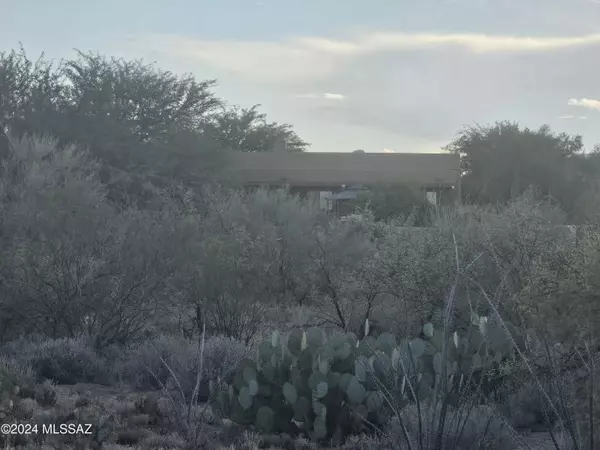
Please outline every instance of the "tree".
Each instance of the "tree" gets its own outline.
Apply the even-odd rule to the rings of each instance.
[[[147,142],[151,140],[164,140],[174,130],[198,130],[222,106],[220,100],[209,90],[215,86],[216,80],[197,81],[192,75],[177,76],[167,71],[158,70],[152,65],[146,64],[141,60],[131,61],[78,52],[79,59],[65,62],[65,75],[68,82],[67,92],[70,106],[80,117],[103,118],[117,123],[128,130],[130,134],[140,142]]]
[[[599,181],[600,169],[600,147],[596,146],[592,152],[579,155],[571,161],[572,167],[570,172],[571,182],[579,187],[573,190],[571,202],[573,206],[573,210],[578,223],[592,222],[596,222],[600,216],[600,185]]]
[[[269,123],[266,119],[266,114],[258,113],[258,104],[249,109],[241,109],[236,107],[215,117],[214,121],[207,126],[207,133],[211,136],[225,148],[247,152],[282,151],[303,152],[309,145],[299,138],[292,130],[291,126],[287,124]]]
[[[139,60],[132,61],[78,52],[78,58],[63,62],[65,84],[62,128],[55,129],[53,133],[65,142],[73,141],[85,144],[104,163],[105,169],[130,188],[132,183],[139,185],[176,178],[179,173],[174,168],[178,163],[172,159],[183,159],[188,167],[195,166],[197,177],[203,172],[203,162],[212,167],[213,145],[200,139],[202,128],[222,109],[222,103],[211,90],[215,84],[214,80],[197,81],[192,75],[177,76]],[[198,162],[197,155],[202,155],[204,160]]]
[[[192,75],[179,76],[139,60],[129,61],[91,53],[78,52],[75,58],[55,64],[41,56],[35,63],[21,50],[0,54],[0,130],[8,130],[17,137],[34,134],[55,136],[61,146],[73,143],[87,147],[101,163],[100,177],[108,186],[110,199],[126,205],[134,203],[147,207],[159,190],[181,184],[189,188],[204,184],[217,174],[221,165],[225,163],[224,151],[271,151],[282,148],[292,151],[302,151],[308,145],[299,138],[289,125],[270,122],[254,107],[246,110],[228,109],[212,90],[216,80],[197,81]],[[0,137],[0,151],[6,151],[8,145],[4,131]]]
[[[18,51],[0,52],[0,152],[7,157],[9,144],[8,135],[9,128],[13,135],[20,136],[27,134],[42,134],[51,133],[56,123],[60,122],[60,110],[63,105],[63,94],[64,90],[62,65],[55,67],[52,63],[45,60],[43,54],[35,61],[30,60],[22,47]]]
[[[573,210],[573,199],[578,196],[583,188],[579,174],[582,166],[578,163],[583,151],[582,136],[571,136],[564,133],[554,134],[547,125],[535,130],[520,127],[515,123],[505,121],[489,126],[478,126],[465,128],[444,150],[460,155],[463,173],[462,186],[463,197],[465,201],[483,204],[490,203],[503,203],[516,198],[531,186],[535,186],[543,197],[557,203],[567,211],[571,216],[575,214]]]

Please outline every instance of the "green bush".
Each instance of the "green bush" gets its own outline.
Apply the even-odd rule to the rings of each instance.
[[[13,358],[19,363],[30,366],[40,380],[47,379],[60,384],[93,383],[107,384],[111,381],[109,365],[103,358],[99,356],[84,338],[60,338],[62,339],[32,340],[23,339],[7,344],[3,349],[3,353]]]

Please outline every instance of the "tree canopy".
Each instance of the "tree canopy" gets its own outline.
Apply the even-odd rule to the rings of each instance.
[[[554,134],[546,124],[537,130],[521,127],[516,123],[505,121],[488,126],[477,126],[464,128],[444,150],[460,154],[463,173],[462,185],[463,199],[469,203],[488,204],[505,203],[518,197],[530,187],[534,186],[541,197],[559,205],[573,218],[582,218],[581,200],[584,196],[590,205],[593,187],[589,155],[584,154],[581,135]]]
[[[130,61],[91,53],[78,52],[75,58],[54,63],[43,56],[34,61],[21,49],[0,53],[0,127],[3,131],[5,149],[7,131],[18,137],[34,134],[53,136],[61,146],[71,143],[83,144],[102,162],[104,181],[117,179],[111,190],[113,196],[122,197],[119,193],[143,191],[148,182],[161,185],[174,182],[192,185],[204,182],[223,162],[223,151],[303,151],[309,146],[293,130],[290,125],[267,121],[266,115],[258,111],[258,105],[245,109],[227,106],[213,91],[216,80],[198,80],[192,75],[176,75],[139,60]]]

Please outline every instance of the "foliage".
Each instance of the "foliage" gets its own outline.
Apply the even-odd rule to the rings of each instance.
[[[530,326],[536,331],[537,338],[531,345],[537,356],[532,362],[543,381],[548,385],[551,401],[542,403],[541,409],[547,422],[553,419],[559,422],[556,426],[573,448],[586,448],[600,433],[598,419],[600,412],[599,394],[596,387],[598,360],[598,343],[596,332],[599,316],[597,291],[598,257],[598,235],[596,227],[577,231],[578,246],[565,248],[546,259],[537,261],[533,269],[530,281],[522,292],[522,308],[529,321]]]
[[[311,266],[316,246],[313,231],[315,227],[328,221],[328,217],[312,204],[282,189],[271,191],[262,189],[245,193],[234,192],[213,199],[220,204],[216,209],[220,222],[240,231],[237,235],[245,251],[244,259],[249,273],[248,279],[254,279],[254,283],[262,281],[265,283],[257,286],[261,296],[271,298],[278,304],[302,304],[309,299],[311,292]]]
[[[311,227],[321,219],[321,213],[283,191],[268,192],[260,190],[246,194],[231,192],[205,192],[205,205],[201,210],[185,216],[181,220],[176,243],[178,254],[176,261],[179,271],[172,284],[185,296],[183,313],[186,327],[197,332],[205,319],[209,333],[226,335],[249,343],[258,332],[265,313],[265,305],[284,305],[307,302],[312,288],[310,274],[312,253],[315,246]]]
[[[400,217],[410,218],[413,225],[418,226],[428,226],[431,213],[433,208],[425,193],[413,186],[405,185],[380,185],[378,186],[370,186],[367,191],[361,192],[356,200],[353,202],[356,208],[363,209],[369,209],[373,213],[375,220],[388,220]]]
[[[2,352],[8,357],[12,358],[20,364],[31,368],[40,380],[47,379],[60,384],[91,383],[101,383],[105,384],[111,382],[109,369],[105,360],[95,352],[86,340],[81,338],[76,339],[62,338],[52,340],[46,339],[42,341],[37,340],[25,340],[14,342],[3,348]]]
[[[46,138],[24,138],[10,141],[9,154],[0,161],[0,194],[2,257],[0,264],[0,293],[9,300],[1,304],[3,325],[2,332],[20,336],[36,332],[55,338],[76,336],[85,333],[95,338],[95,345],[99,348],[139,337],[152,313],[156,311],[161,292],[165,292],[170,258],[167,245],[169,230],[166,216],[150,212],[118,211],[107,199],[103,184],[99,181],[97,164],[88,154],[73,146],[59,147],[54,140]]]
[[[462,180],[463,197],[466,201],[487,204],[504,203],[520,195],[531,186],[538,187],[540,198],[548,198],[554,201],[564,209],[570,217],[575,218],[581,215],[582,211],[574,210],[578,197],[593,187],[584,181],[591,179],[583,174],[590,170],[582,160],[583,143],[580,136],[572,136],[552,133],[548,126],[542,126],[538,131],[520,127],[515,123],[504,121],[488,126],[478,126],[465,128],[444,150],[461,155],[462,168],[465,174]]]
[[[161,336],[133,347],[128,351],[125,358],[126,362],[120,375],[122,379],[138,389],[143,390],[159,389],[163,386],[169,386],[174,383],[173,374],[181,385],[187,398],[191,395],[197,375],[196,359],[197,345],[192,341],[171,337]],[[204,343],[202,383],[200,397],[205,400],[208,396],[208,382],[218,383],[228,378],[233,369],[246,353],[246,349],[241,343],[229,338],[216,336],[207,338]],[[168,364],[169,371],[163,362]]]
[[[292,130],[291,126],[286,124],[270,123],[266,121],[266,114],[258,113],[258,104],[249,109],[233,108],[216,117],[214,121],[208,124],[205,131],[208,135],[213,137],[223,148],[249,152],[280,151],[303,152],[309,145],[299,138]]]
[[[8,145],[4,133],[9,126],[16,135],[41,133],[45,127],[56,122],[58,114],[57,110],[60,106],[63,89],[62,78],[62,67],[55,67],[50,61],[46,61],[42,55],[35,62],[27,57],[24,48],[0,53],[0,135],[3,139],[1,143],[0,154],[4,153]]]
[[[314,239],[317,245],[313,258],[312,278],[314,282],[315,305],[325,321],[347,331],[358,333],[361,324],[372,315],[380,302],[383,293],[381,279],[384,274],[380,269],[381,259],[377,252],[376,233],[381,227],[374,223],[372,216],[366,215],[347,216],[344,220],[332,221],[324,225],[316,227]]]
[[[600,269],[600,235],[593,228],[587,232],[579,230],[579,246],[562,248],[548,258],[538,259],[532,267],[532,276],[523,293],[522,307],[536,321],[531,324],[539,330],[543,330],[557,342],[575,342],[587,341],[593,335],[600,316],[598,305],[598,276]]]
[[[78,51],[77,57],[54,64],[42,56],[34,63],[22,49],[0,53],[0,134],[2,142],[1,155],[7,147],[5,131],[9,130],[17,138],[32,134],[54,136],[61,146],[75,143],[89,149],[94,157],[102,161],[103,181],[108,184],[110,198],[122,207],[133,204],[147,207],[155,201],[155,185],[164,188],[183,183],[187,186],[198,186],[211,180],[225,162],[224,154],[227,150],[258,151],[271,151],[279,145],[294,151],[302,151],[309,145],[301,140],[288,124],[268,123],[265,115],[258,112],[256,106],[248,110],[228,109],[212,91],[216,80],[197,81],[192,75],[179,76],[159,69],[141,60],[131,61]]]
[[[492,407],[482,405],[473,408],[468,417],[464,417],[464,412],[458,409],[450,408],[445,430],[442,430],[443,440],[440,444],[440,449],[476,449],[511,450],[515,448],[515,440],[508,428]],[[426,406],[423,411],[418,411],[416,406],[412,405],[402,410],[402,419],[406,426],[407,430],[411,436],[419,436],[419,423],[431,423],[435,424],[433,429],[424,430],[423,449],[435,448],[435,440],[440,430],[435,428],[439,423],[440,408],[434,409]],[[393,442],[402,443],[401,429],[396,421],[390,425],[390,432]],[[413,447],[418,448],[418,442],[412,441]],[[453,424],[460,424],[464,428],[460,429]]]

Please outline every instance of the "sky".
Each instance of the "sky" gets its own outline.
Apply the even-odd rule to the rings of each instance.
[[[49,58],[71,57],[75,49],[156,63],[159,68],[178,73],[191,73],[199,79],[218,79],[216,93],[230,104],[250,107],[258,103],[272,121],[292,124],[296,132],[311,145],[310,151],[437,152],[466,126],[490,124],[498,120],[516,121],[533,129],[547,123],[555,131],[581,135],[588,150],[600,141],[600,0],[175,0],[104,0],[100,2],[77,0],[0,0],[0,50],[10,50],[22,43],[30,57],[44,51]]]

